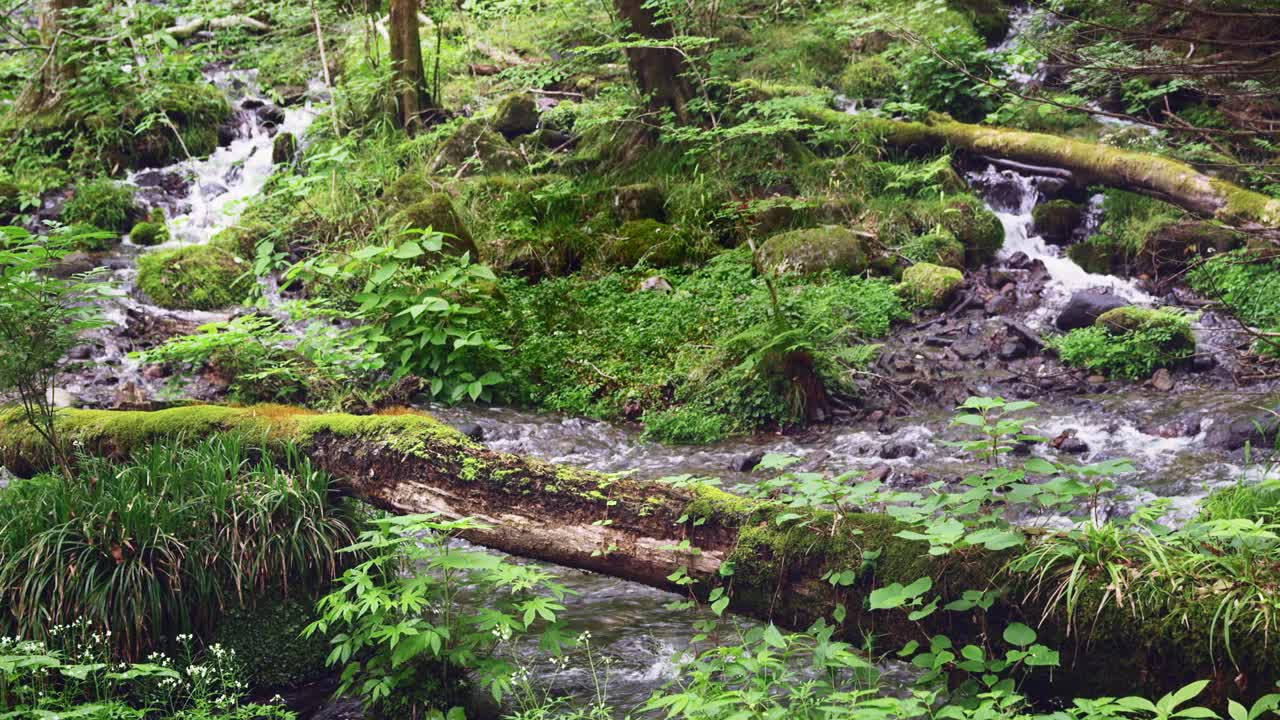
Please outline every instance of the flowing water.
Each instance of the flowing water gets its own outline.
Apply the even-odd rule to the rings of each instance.
[[[934,406],[903,417],[817,428],[801,434],[766,434],[695,448],[657,445],[643,441],[638,430],[585,419],[493,407],[430,408],[447,423],[478,428],[489,448],[605,471],[631,470],[646,478],[686,474],[720,477],[729,485],[755,481],[749,471],[765,452],[799,456],[803,470],[832,473],[877,469],[891,486],[908,487],[933,479],[959,478],[967,468],[942,441],[960,438],[947,407]],[[1134,385],[1101,393],[1054,394],[1036,398],[1042,405],[1030,414],[1030,426],[1049,437],[1071,430],[1082,443],[1071,456],[1047,449],[1034,450],[1061,460],[1087,462],[1123,457],[1133,460],[1140,472],[1120,479],[1121,491],[1109,501],[1108,512],[1123,513],[1154,497],[1171,498],[1183,517],[1193,511],[1196,499],[1213,487],[1233,482],[1246,472],[1239,455],[1214,449],[1208,441],[1217,423],[1275,404],[1266,391],[1235,388],[1220,380],[1190,383],[1167,395]],[[236,103],[236,136],[211,157],[130,175],[147,205],[167,211],[172,246],[204,242],[237,220],[243,201],[258,195],[272,171],[271,147],[274,134],[285,131],[301,136],[315,115],[310,103],[278,113],[264,111],[252,72],[218,70],[209,75]],[[687,645],[693,611],[667,609],[675,596],[635,584],[561,568],[560,577],[575,593],[564,616],[574,630],[590,630],[595,650],[616,660],[609,670],[609,698],[620,707],[633,706],[677,672],[672,657]],[[1020,254],[1044,267],[1046,279],[1035,307],[1021,320],[1044,330],[1076,290],[1102,288],[1137,304],[1160,303],[1131,280],[1088,273],[1031,231],[1033,207],[1060,192],[1066,182],[1059,172],[980,165],[967,175],[999,217],[1006,234],[1001,262]],[[93,333],[85,352],[93,367],[76,375],[66,389],[86,404],[98,406],[129,404],[120,398],[163,396],[164,379],[150,377],[127,356],[145,336],[181,333],[231,314],[165,311],[151,304],[134,287],[136,257],[145,250],[126,241],[106,262],[123,294],[110,310],[111,327]],[[530,646],[520,650],[541,680],[579,697],[591,697],[594,683],[581,667],[561,669]],[[1015,32],[1006,47],[1035,19],[1029,11],[1015,16]],[[973,379],[973,390],[980,395],[991,386],[980,370]],[[1088,228],[1100,225],[1102,207],[1094,198]],[[1202,323],[1197,330],[1206,337],[1216,331]]]

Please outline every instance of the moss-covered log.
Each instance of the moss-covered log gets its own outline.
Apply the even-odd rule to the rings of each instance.
[[[517,555],[602,573],[668,590],[704,595],[716,586],[729,585],[732,610],[798,629],[844,605],[848,613],[843,632],[856,642],[868,635],[891,638],[886,647],[944,632],[958,642],[982,644],[1003,655],[1001,627],[1015,619],[1039,627],[1042,642],[1062,649],[1064,668],[1030,683],[1037,692],[1094,696],[1163,692],[1199,678],[1212,678],[1218,698],[1262,695],[1280,676],[1280,650],[1259,633],[1233,636],[1234,664],[1216,643],[1213,597],[1195,598],[1169,612],[1140,615],[1111,603],[1071,635],[1059,609],[1044,607],[1044,596],[1028,593],[1028,583],[1003,571],[1008,554],[970,549],[941,556],[928,555],[926,544],[896,536],[905,526],[883,514],[846,515],[832,534],[833,516],[825,512],[780,524],[777,503],[744,499],[702,484],[689,487],[633,478],[620,478],[491,451],[424,414],[406,411],[375,416],[325,415],[277,406],[241,408],[195,406],[155,412],[68,410],[60,414],[60,437],[91,453],[117,457],[159,438],[239,431],[276,447],[291,442],[337,479],[342,489],[389,511],[475,517],[489,526],[468,534],[471,541]],[[998,599],[989,611],[937,612],[915,623],[902,612],[867,610],[871,590],[896,582],[905,584],[927,575],[945,604],[968,590],[991,590]],[[0,460],[14,472],[27,475],[49,464],[49,455],[16,412],[0,413]],[[1100,581],[1085,593],[1097,600],[1107,592]],[[846,574],[847,585],[828,582],[831,573]],[[684,567],[692,585],[672,580]]]

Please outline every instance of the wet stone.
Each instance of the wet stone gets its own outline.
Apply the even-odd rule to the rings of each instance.
[[[976,359],[984,355],[987,350],[987,344],[982,338],[964,338],[952,344],[951,349],[959,358],[966,360],[971,360]]]
[[[750,453],[734,458],[729,468],[731,470],[744,473],[751,472],[763,459],[766,453],[763,451],[755,451]]]
[[[887,482],[893,475],[893,470],[889,465],[882,463],[873,466],[864,473],[861,480],[866,481]]]
[[[890,460],[917,456],[919,450],[916,445],[902,441],[891,441],[881,446],[878,455],[882,458]]]
[[[1002,360],[1013,360],[1023,358],[1028,355],[1028,348],[1023,343],[1016,341],[1010,340],[1003,343],[998,352],[998,357]]]
[[[1166,368],[1161,368],[1155,372],[1151,380],[1152,386],[1159,391],[1166,392],[1172,390],[1175,384],[1171,372]]]

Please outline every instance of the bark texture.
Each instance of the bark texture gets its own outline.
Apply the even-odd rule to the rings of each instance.
[[[676,49],[668,47],[633,47],[626,50],[630,71],[642,95],[647,98],[650,109],[658,112],[671,110],[682,123],[688,120],[687,103],[694,97],[693,90],[685,74],[686,68],[683,55]],[[615,10],[634,33],[644,40],[661,42],[671,40],[674,35],[671,25],[657,17],[654,8],[648,6],[648,0],[614,0]]]
[[[46,49],[46,55],[39,72],[26,87],[18,101],[18,106],[28,112],[34,112],[49,108],[58,102],[61,92],[75,73],[75,66],[65,59],[64,36],[67,11],[82,6],[85,0],[42,0],[38,21],[39,38]]]
[[[849,614],[842,633],[856,643],[866,636],[889,637],[885,650],[938,633],[1003,654],[1002,627],[1015,620],[1039,627],[1040,641],[1063,650],[1063,669],[1031,679],[1027,688],[1043,695],[1074,693],[1087,696],[1163,693],[1197,679],[1212,678],[1214,696],[1250,698],[1266,692],[1280,676],[1280,651],[1259,633],[1233,636],[1234,665],[1215,638],[1212,596],[1164,612],[1138,616],[1109,602],[1069,634],[1063,615],[1030,590],[1030,581],[1003,572],[1008,554],[974,550],[931,557],[926,544],[896,537],[906,527],[884,514],[847,515],[833,534],[833,515],[819,510],[798,521],[777,522],[783,510],[777,503],[744,499],[704,485],[681,487],[655,481],[615,477],[491,451],[428,416],[409,411],[377,416],[322,415],[280,406],[241,408],[195,406],[156,412],[69,410],[61,413],[59,437],[95,454],[119,457],[161,437],[200,437],[220,431],[239,431],[272,447],[292,442],[335,479],[340,489],[389,511],[478,518],[490,526],[469,534],[471,541],[510,553],[703,597],[715,586],[728,586],[731,610],[799,630],[842,604]],[[937,612],[918,622],[909,621],[905,612],[865,610],[871,591],[895,582],[907,584],[927,574],[944,604],[973,589],[994,591],[999,598],[989,612]],[[16,412],[0,412],[0,460],[16,473],[27,474],[49,465],[49,454]],[[1081,608],[1093,607],[1108,592],[1101,580],[1086,589]],[[830,573],[853,570],[857,577],[851,585],[835,586],[825,579]],[[671,580],[684,567],[692,585]]]
[[[435,107],[428,89],[422,55],[419,27],[418,0],[391,0],[389,18],[389,40],[399,124],[406,129],[415,130],[425,125]]]

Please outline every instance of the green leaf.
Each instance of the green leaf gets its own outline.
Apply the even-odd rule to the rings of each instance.
[[[1024,462],[1024,470],[1029,473],[1038,474],[1054,474],[1058,472],[1058,467],[1043,458],[1033,457]]]
[[[397,259],[412,259],[425,254],[424,251],[418,243],[413,241],[409,241],[400,245],[391,256]]]
[[[969,534],[965,540],[972,545],[981,545],[990,551],[997,551],[1025,544],[1025,536],[1020,530],[987,528]]]
[[[1029,645],[1034,642],[1037,636],[1035,631],[1023,623],[1015,622],[1005,628],[1003,635],[1005,641],[1015,646],[1024,647]]]
[[[775,625],[771,624],[765,628],[763,638],[766,643],[770,646],[779,649],[786,648],[786,643],[784,637]]]

